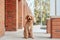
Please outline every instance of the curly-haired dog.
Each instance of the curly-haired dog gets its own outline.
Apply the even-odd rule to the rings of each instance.
[[[26,22],[24,28],[24,38],[33,38],[33,34],[32,30],[33,24],[33,16],[29,15],[27,15],[25,19],[26,19]]]

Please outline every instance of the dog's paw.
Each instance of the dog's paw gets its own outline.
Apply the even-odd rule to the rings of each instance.
[[[30,37],[33,39],[34,39],[34,37]]]
[[[26,39],[28,39],[28,37],[23,37]]]

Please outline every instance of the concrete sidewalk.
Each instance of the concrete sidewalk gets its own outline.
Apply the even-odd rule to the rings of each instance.
[[[57,38],[53,39],[55,38],[50,38],[50,34],[48,34],[47,35],[46,30],[40,29],[40,26],[39,25],[35,25],[33,28],[34,39],[33,39],[30,38],[26,40],[30,40],[60,40],[60,39],[55,39]],[[7,32],[6,31],[5,36],[1,37],[0,40],[25,40],[27,39],[22,38],[24,37],[23,34],[23,29],[18,29],[18,31],[14,32]]]
[[[6,32],[5,36],[0,38],[0,40],[25,40],[27,39],[23,38],[23,32],[19,32],[21,31],[17,32]],[[35,33],[34,34],[34,39],[29,38],[26,40],[60,40],[60,39],[54,39],[50,38],[50,34],[48,34],[40,32],[39,33],[37,32]]]

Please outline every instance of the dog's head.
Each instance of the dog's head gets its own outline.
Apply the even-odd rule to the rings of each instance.
[[[27,22],[31,22],[33,19],[31,15],[28,15],[26,16]]]

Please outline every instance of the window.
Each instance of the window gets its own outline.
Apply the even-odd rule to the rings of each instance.
[[[46,19],[49,18],[50,14],[50,0],[35,0],[34,3],[35,4],[34,8],[34,12],[36,20],[36,23],[34,24],[38,25],[43,24],[41,25],[46,25]]]

